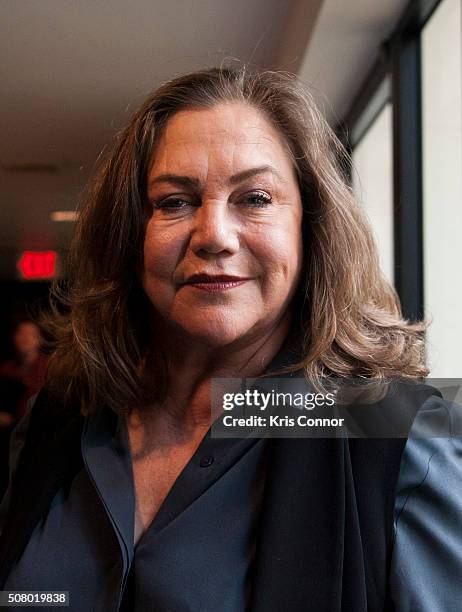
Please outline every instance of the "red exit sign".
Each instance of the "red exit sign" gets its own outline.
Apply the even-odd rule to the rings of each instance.
[[[57,255],[56,251],[24,251],[20,256],[17,262],[17,268],[22,279],[27,280],[44,280],[54,278],[56,274],[57,260]]]

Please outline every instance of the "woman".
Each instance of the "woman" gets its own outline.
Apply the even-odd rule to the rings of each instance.
[[[81,213],[71,253],[67,285],[54,290],[58,300],[53,321],[56,344],[50,363],[48,382],[31,411],[26,442],[16,462],[1,545],[1,588],[9,590],[69,590],[71,610],[121,610],[381,610],[392,605],[388,581],[392,551],[394,495],[405,440],[312,440],[218,439],[210,437],[210,384],[213,377],[253,377],[276,372],[302,372],[316,385],[323,376],[376,377],[424,375],[422,325],[403,321],[396,296],[381,275],[371,234],[337,164],[345,154],[301,85],[288,75],[216,69],[185,75],[159,88],[134,116],[96,178]],[[424,386],[417,392],[419,406],[435,392]]]

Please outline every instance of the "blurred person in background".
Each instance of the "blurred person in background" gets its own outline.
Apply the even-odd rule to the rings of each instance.
[[[31,320],[23,320],[14,327],[12,335],[12,342],[14,353],[13,358],[0,364],[0,495],[3,495],[7,483],[8,463],[8,447],[11,432],[14,426],[25,414],[28,400],[40,390],[44,383],[47,365],[47,359],[40,351],[42,343],[42,336],[39,326]]]
[[[44,383],[47,366],[47,358],[40,352],[43,340],[39,326],[31,320],[23,320],[15,326],[12,336],[12,341],[14,352],[13,358],[0,364],[0,378],[3,389],[9,385],[15,389],[16,405],[9,410],[15,420],[19,420],[26,412],[27,401],[40,390]]]

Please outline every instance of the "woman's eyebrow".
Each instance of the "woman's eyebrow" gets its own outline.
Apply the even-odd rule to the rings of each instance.
[[[149,180],[148,185],[148,189],[160,183],[169,183],[187,187],[196,189],[200,189],[200,183],[199,179],[190,177],[183,175],[179,175],[168,173],[159,175]]]
[[[230,177],[229,184],[234,185],[247,179],[257,175],[270,173],[274,175],[277,179],[283,182],[287,182],[273,166],[267,165],[251,168],[238,173]]]
[[[179,175],[170,173],[166,173],[157,176],[151,179],[148,184],[148,188],[152,187],[160,183],[170,183],[196,189],[200,188],[201,184],[200,180],[196,178],[183,175]],[[231,176],[227,181],[229,185],[234,185],[244,181],[257,175],[270,173],[274,175],[279,181],[286,182],[279,172],[273,167],[269,165],[260,166],[248,169]]]

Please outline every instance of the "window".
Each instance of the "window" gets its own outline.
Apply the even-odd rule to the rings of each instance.
[[[428,331],[428,360],[432,377],[462,377],[462,139],[462,78],[461,54],[462,49],[461,26],[461,0],[442,0],[421,34],[422,66],[423,197],[424,251],[424,299],[426,316],[433,321]]]
[[[373,228],[378,246],[382,270],[389,281],[393,284],[393,268],[394,264],[393,249],[393,180],[392,157],[392,104],[388,101],[372,122],[355,147],[353,153],[353,188],[356,198],[364,207]]]

